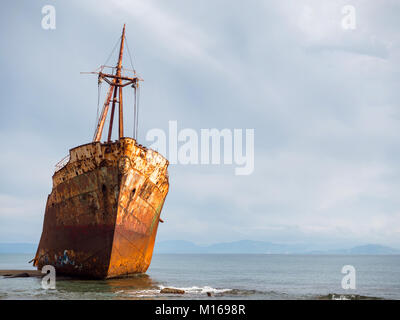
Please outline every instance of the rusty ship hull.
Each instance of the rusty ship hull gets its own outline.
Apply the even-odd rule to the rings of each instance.
[[[102,143],[97,141],[71,149],[69,155],[69,161],[53,175],[53,189],[47,200],[42,234],[33,265],[40,269],[45,265],[54,265],[58,274],[102,279],[146,272],[151,261],[160,215],[169,187],[167,167],[169,162],[158,153],[137,144],[133,138],[121,138],[115,142]]]

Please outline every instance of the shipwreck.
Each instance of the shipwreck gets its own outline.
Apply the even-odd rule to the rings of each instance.
[[[125,24],[119,44],[118,64],[114,67],[101,66],[97,72],[99,83],[105,82],[109,86],[99,118],[92,142],[72,148],[66,158],[56,165],[56,169],[52,179],[53,183],[52,190],[48,197],[45,211],[42,235],[33,263],[39,270],[45,265],[55,266],[57,274],[103,279],[138,273],[146,272],[151,262],[158,226],[161,220],[160,215],[169,187],[168,168],[169,161],[160,154],[137,143],[137,127],[138,119],[137,92],[141,79],[136,75],[136,71],[123,68],[122,64],[125,40]],[[134,92],[134,129],[132,138],[124,136],[123,99],[123,88],[130,86]],[[117,111],[119,115],[118,128],[118,140],[111,141],[114,117]],[[102,142],[102,133],[110,107],[108,135],[107,140]]]

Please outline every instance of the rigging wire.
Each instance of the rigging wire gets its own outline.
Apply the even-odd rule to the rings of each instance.
[[[139,110],[140,90],[139,83],[134,84],[134,117],[133,136],[136,141],[138,132],[138,122]],[[101,86],[103,80],[99,79],[98,84],[98,91],[97,112],[96,117],[95,136],[97,130],[99,118],[99,110],[101,91],[102,87]],[[114,46],[106,61],[100,68],[101,73],[105,67],[108,67],[107,65],[109,61],[113,55],[118,45],[122,38],[122,36],[120,36]],[[133,71],[136,75],[136,71],[134,67],[132,55],[127,41],[125,36],[125,41],[127,49],[132,70],[122,68],[125,70]],[[102,113],[104,112],[105,104],[102,109]],[[114,67],[109,67],[113,70],[116,68]],[[107,120],[110,121],[110,119]]]
[[[99,77],[98,84],[98,93],[97,110],[95,127],[95,131],[93,139],[95,137],[98,125],[99,117],[99,108],[101,92],[101,87],[102,81]],[[112,50],[107,58],[105,62],[101,67],[100,65],[100,72],[102,72],[105,67],[109,67],[107,65],[109,61],[114,53],[120,41],[122,36],[120,36],[117,40]],[[106,106],[103,106],[102,113],[105,107]],[[112,69],[114,68],[112,67],[111,67]]]
[[[97,132],[98,125],[99,119],[99,109],[102,84],[102,81],[99,77],[98,84],[98,90],[97,109],[95,127],[95,131],[93,136],[93,140],[94,139]],[[99,67],[101,73],[106,66],[107,68],[107,64],[114,53],[120,40],[122,36],[118,38],[111,52],[105,62],[102,66]],[[103,106],[102,111],[103,112],[105,107],[106,106]]]
[[[133,121],[134,119],[133,128],[133,137],[136,141],[136,117],[137,101],[137,89],[135,85],[134,88],[134,117]]]
[[[139,85],[136,85],[134,88],[134,116],[133,135],[134,139],[137,140],[138,134],[138,125],[139,107],[140,93],[140,89]]]
[[[95,130],[96,130],[98,121],[99,119],[99,108],[101,92],[102,85],[102,81],[100,78],[98,81],[98,93],[97,106],[97,110],[95,126]]]
[[[128,54],[130,59],[131,66],[134,72],[136,73],[136,71],[134,67],[133,62],[132,55],[131,55],[127,39],[126,41],[126,45],[128,50]],[[126,37],[125,38],[126,40]]]
[[[139,83],[137,82],[134,86],[134,115],[133,136],[136,141],[137,140],[138,134],[138,122],[139,110],[140,90]],[[126,41],[126,37],[125,35],[126,45],[130,61],[131,67],[134,73],[136,74],[136,70],[135,69],[131,52],[129,46],[127,39]]]
[[[138,133],[138,125],[139,109],[140,93],[140,88],[138,84],[137,90],[138,88],[137,97],[137,101],[135,120],[136,121],[135,128],[135,139],[137,139]]]
[[[111,52],[106,61],[103,65],[103,67],[106,66],[111,57],[116,49],[118,44],[119,43],[122,36],[118,38],[117,41],[114,46]]]

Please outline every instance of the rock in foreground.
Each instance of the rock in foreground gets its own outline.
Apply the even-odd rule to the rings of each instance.
[[[12,278],[31,277],[40,277],[40,278],[44,276],[40,271],[36,270],[0,270],[0,276],[2,276],[5,278]]]
[[[184,294],[185,292],[184,290],[173,288],[164,288],[160,290],[160,293],[175,294]]]
[[[29,277],[31,276],[27,273],[19,273],[17,274],[13,274],[5,275],[5,277],[10,278],[18,278]]]

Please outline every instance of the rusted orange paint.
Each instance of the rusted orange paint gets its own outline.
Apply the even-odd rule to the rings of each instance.
[[[139,145],[131,138],[122,138],[114,143],[94,142],[71,149],[69,162],[53,175],[53,189],[47,201],[42,235],[35,259],[35,265],[40,269],[47,264],[54,265],[59,274],[77,275],[95,278],[109,278],[134,273],[145,272],[150,265],[161,211],[169,188],[167,167],[169,162],[158,153]]]

